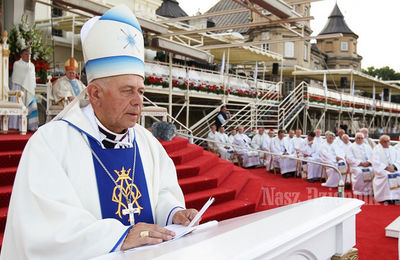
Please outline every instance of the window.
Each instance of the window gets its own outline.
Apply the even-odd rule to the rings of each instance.
[[[53,17],[61,17],[63,13],[62,9],[57,8],[56,6],[60,6],[58,4],[53,2],[53,5],[56,7],[52,7],[51,11],[52,10],[51,14],[52,16]]]
[[[304,60],[307,61],[308,59],[308,46],[306,43],[304,46]]]
[[[341,51],[348,51],[348,42],[341,42]]]
[[[265,43],[261,45],[261,49],[264,51],[268,52],[270,48],[269,44],[267,43]]]
[[[52,28],[52,35],[54,36],[63,37],[63,31],[61,30],[56,29]]]
[[[285,57],[292,58],[294,57],[294,42],[285,42]]]

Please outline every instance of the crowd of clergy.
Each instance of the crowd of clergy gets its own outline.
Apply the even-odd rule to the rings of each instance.
[[[279,172],[285,178],[299,176],[310,182],[322,181],[322,186],[329,187],[338,187],[341,177],[343,182],[352,187],[354,195],[367,196],[374,196],[378,202],[386,202],[392,204],[399,204],[400,200],[400,143],[394,146],[390,145],[390,136],[382,135],[377,143],[368,137],[368,128],[362,128],[356,133],[353,143],[343,129],[339,129],[337,136],[328,130],[323,137],[320,129],[315,129],[315,132],[310,132],[304,137],[301,129],[291,130],[286,134],[284,130],[266,130],[262,127],[258,128],[256,134],[251,138],[244,133],[244,128],[240,126],[230,131],[230,136],[226,133],[223,126],[218,128],[212,124],[208,137],[208,150],[217,153],[223,159],[237,163],[245,168],[258,167],[265,167],[268,172]]]

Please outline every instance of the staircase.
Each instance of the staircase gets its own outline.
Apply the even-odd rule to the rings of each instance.
[[[278,106],[278,125],[280,129],[286,129],[297,117],[302,111],[305,106],[304,97],[306,96],[306,92],[308,84],[302,81]]]
[[[245,169],[238,167],[231,163],[220,158],[215,154],[203,150],[200,146],[189,144],[187,139],[176,137],[171,141],[167,142],[163,141],[161,143],[175,164],[179,183],[183,191],[187,208],[196,208],[198,211],[211,196],[215,198],[215,202],[206,212],[203,216],[202,222],[213,220],[219,221],[255,212],[262,193],[262,185],[258,178],[252,177],[247,177],[248,173]]]
[[[3,235],[5,227],[8,208],[10,198],[13,184],[19,161],[26,143],[31,136],[31,134],[24,135],[14,134],[8,134],[6,135],[0,135],[0,246],[2,243]]]
[[[202,222],[213,220],[222,220],[255,212],[258,203],[262,194],[262,183],[255,177],[248,177],[248,171],[239,167],[231,163],[219,158],[217,155],[203,150],[203,148],[189,143],[187,139],[176,137],[170,142],[160,141],[176,166],[179,184],[181,187],[185,197],[186,207],[200,209],[207,200],[212,196],[215,198],[215,202],[207,211],[203,216]],[[1,247],[5,227],[9,202],[13,184],[19,161],[26,143],[32,135],[7,134],[9,135],[0,135],[0,245]]]

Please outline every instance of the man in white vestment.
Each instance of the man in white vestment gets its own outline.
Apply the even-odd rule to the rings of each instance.
[[[345,157],[350,167],[352,184],[353,194],[358,195],[363,195],[367,196],[372,194],[372,178],[373,174],[372,167],[372,150],[369,145],[364,143],[364,136],[362,133],[358,132],[355,137],[355,141],[350,147],[347,151]]]
[[[11,90],[18,90],[24,92],[24,104],[28,110],[28,124],[27,126],[28,130],[33,131],[37,130],[38,126],[38,115],[36,95],[35,93],[36,83],[35,68],[33,64],[30,60],[30,50],[31,49],[27,48],[21,51],[21,59],[14,62],[13,66],[13,70],[11,78],[11,84],[12,82]],[[17,116],[10,116],[9,123],[9,129],[19,129],[20,122],[20,118]]]
[[[342,137],[342,141],[341,148],[342,149],[344,154],[346,154],[347,150],[351,147],[352,143],[351,143],[348,135],[346,134],[345,133]]]
[[[260,150],[262,150],[262,146],[265,141],[265,140],[269,139],[269,137],[265,132],[264,128],[259,126],[257,134],[254,136],[253,136],[251,144],[252,148]],[[261,152],[259,152],[259,154],[260,162],[263,166],[265,162],[264,161],[265,154]]]
[[[382,135],[379,140],[379,144],[375,146],[372,155],[372,165],[375,176],[373,180],[373,186],[374,196],[376,201],[381,202],[386,201],[391,204],[399,202],[396,201],[400,200],[400,189],[397,185],[397,188],[395,187],[396,183],[393,179],[394,174],[398,173],[400,170],[400,154],[394,147],[390,146],[390,137],[386,135]]]
[[[344,157],[343,150],[334,142],[335,136],[331,131],[326,134],[326,143],[321,146],[320,153],[320,159],[325,163],[330,164],[337,167],[339,162],[344,162]],[[326,167],[327,178],[326,182],[322,184],[322,186],[331,187],[337,187],[339,183],[340,178],[338,172],[332,168]]]
[[[220,143],[216,143],[218,153],[222,159],[229,160],[227,161],[232,161],[232,157],[234,152],[233,148],[230,146],[228,145],[232,143],[230,143],[228,135],[225,132],[224,126],[220,126],[219,130],[218,131],[215,135],[215,141],[219,142]]]
[[[119,250],[125,250],[148,244],[157,244],[173,238],[174,233],[162,227],[172,223],[188,225],[197,213],[195,209],[185,209],[184,197],[177,181],[176,171],[173,163],[161,145],[150,132],[136,123],[140,116],[143,104],[144,84],[144,49],[142,32],[135,17],[127,6],[115,6],[99,17],[91,18],[81,29],[82,47],[89,84],[87,88],[90,104],[83,108],[79,108],[79,99],[75,99],[66,110],[59,115],[62,119],[48,123],[40,128],[29,140],[21,157],[12,192],[1,255],[1,259],[88,259]],[[134,41],[127,41],[129,36],[133,37]]]
[[[229,140],[231,144],[232,144],[234,140],[234,136],[237,134],[237,130],[236,129],[232,129],[230,133],[231,133],[229,136]]]
[[[258,152],[249,150],[245,148],[251,148],[251,140],[244,132],[243,126],[238,126],[237,130],[238,132],[234,137],[234,139],[233,144],[239,146],[244,147],[242,148],[234,148],[239,156],[241,157],[242,161],[242,166],[246,168],[259,165],[259,157]]]
[[[307,136],[307,138],[306,142],[302,148],[300,150],[301,155],[307,159],[312,161],[319,162],[320,162],[318,152],[319,154],[319,147],[315,142],[315,133],[313,132],[309,132]],[[320,178],[321,171],[321,167],[320,165],[309,162],[307,162],[307,181],[312,183],[313,182],[318,178]]]
[[[294,145],[294,136],[295,132],[293,130],[289,130],[288,134],[285,138],[284,136],[284,143],[286,150],[286,151],[289,155],[293,155],[296,156],[296,153]]]
[[[274,138],[274,130],[270,129],[268,132],[268,137],[266,138],[265,139],[261,147],[262,150],[270,152],[272,151],[271,148],[272,139]],[[273,165],[271,162],[271,156],[270,154],[266,154],[261,157],[265,158],[264,163],[265,166],[267,171],[271,170],[271,169]]]
[[[217,151],[217,147],[215,143],[213,141],[215,141],[215,136],[217,132],[217,130],[216,125],[211,125],[210,130],[207,137],[208,140],[213,140],[207,142],[207,144],[209,151],[215,152]]]
[[[277,156],[273,156],[274,158],[274,167],[276,168],[280,168],[280,171],[283,177],[286,178],[294,175],[294,173],[296,169],[297,161],[289,158],[284,158]],[[288,146],[287,146],[284,138],[285,132],[284,130],[279,130],[277,136],[272,139],[271,148],[272,152],[276,154],[285,155],[292,155],[291,151],[287,150],[292,148]]]
[[[77,61],[73,58],[69,58],[64,64],[66,75],[58,79],[55,83],[52,88],[53,101],[57,104],[66,102],[70,102],[76,97],[85,89],[85,85],[78,79],[76,77],[76,73],[78,69],[78,65]]]
[[[335,140],[334,142],[340,147],[342,146],[343,142],[342,138],[343,138],[344,133],[345,135],[345,131],[343,129],[339,129],[338,131],[338,135]]]
[[[367,128],[364,128],[360,129],[360,132],[363,133],[364,137],[364,143],[368,144],[369,146],[370,144],[371,149],[374,149],[375,145],[376,145],[374,141],[372,141],[372,139],[368,137],[369,133],[369,130]]]
[[[306,146],[306,140],[301,137],[302,131],[301,129],[296,129],[295,134],[295,136],[293,138],[293,145],[296,153],[298,152],[302,149],[305,144]]]

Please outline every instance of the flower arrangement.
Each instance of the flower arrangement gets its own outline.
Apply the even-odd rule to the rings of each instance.
[[[202,82],[189,82],[189,90],[208,93],[213,93],[219,95],[224,94],[224,88],[223,86],[220,86],[209,84]],[[258,92],[250,90],[243,90],[239,89],[227,88],[225,91],[226,95],[233,95],[241,97],[256,98],[256,97],[261,98],[266,94],[258,90]],[[145,76],[145,85],[149,85],[160,86],[163,88],[169,88],[168,78],[157,77],[155,76]],[[183,90],[187,90],[188,86],[188,82],[181,79],[172,79],[172,86],[179,89]],[[265,98],[269,99],[278,98],[277,94],[270,94]],[[280,99],[283,97],[279,97]]]
[[[19,59],[22,51],[27,48],[30,48],[31,54],[31,60],[35,67],[36,75],[38,83],[45,83],[47,79],[47,70],[50,69],[48,60],[51,52],[51,48],[45,47],[42,41],[41,34],[40,30],[36,28],[36,25],[30,25],[27,20],[27,16],[23,16],[21,19],[21,23],[14,26],[10,32],[8,40],[9,47],[10,51],[9,66],[9,72],[11,76],[13,68],[13,63]]]

